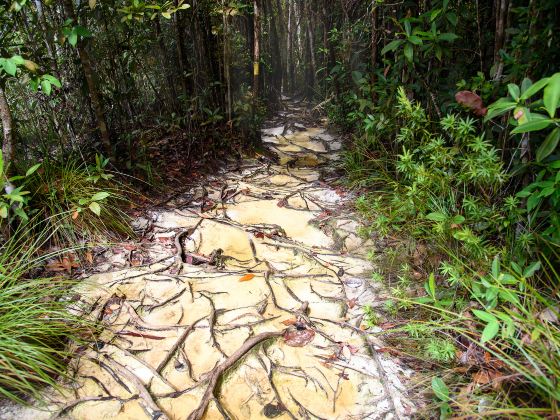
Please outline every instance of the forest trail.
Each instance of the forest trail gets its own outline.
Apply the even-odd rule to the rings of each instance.
[[[305,109],[292,102],[262,129],[264,144],[280,158],[275,163],[264,157],[230,164],[201,184],[134,222],[144,240],[136,246],[107,252],[107,264],[81,286],[79,294],[105,326],[97,342],[80,349],[72,365],[78,384],[65,392],[65,397],[53,396],[54,417],[82,419],[235,419],[288,418],[348,419],[407,418],[415,409],[406,396],[404,382],[411,373],[377,350],[382,344],[365,325],[363,305],[382,305],[384,297],[381,286],[370,282],[372,267],[365,254],[374,244],[364,244],[357,234],[358,221],[350,206],[354,197],[332,185],[341,176],[335,169],[342,143],[326,131],[326,121],[311,118]],[[53,413],[35,412],[18,418],[48,418]]]

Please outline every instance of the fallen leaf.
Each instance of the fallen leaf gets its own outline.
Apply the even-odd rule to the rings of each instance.
[[[311,329],[306,328],[304,329],[291,329],[285,332],[283,337],[284,337],[285,342],[288,346],[295,347],[302,347],[313,341],[315,335],[315,331]]]
[[[285,326],[295,325],[297,323],[297,319],[295,318],[289,318],[291,319],[287,319],[283,321],[282,320],[282,324],[287,325]]]
[[[252,280],[255,276],[255,274],[251,273],[249,273],[243,276],[239,279],[239,282],[243,282]]]
[[[75,220],[79,217],[79,213],[78,211],[74,211],[74,213],[72,215],[72,219]]]
[[[277,206],[280,207],[286,207],[288,203],[286,199],[281,199],[283,200],[278,201]]]
[[[347,301],[347,305],[349,309],[350,309],[354,308],[357,304],[357,298],[352,298]]]
[[[85,254],[86,261],[91,264],[93,263],[94,259],[93,255],[91,251],[87,251]]]

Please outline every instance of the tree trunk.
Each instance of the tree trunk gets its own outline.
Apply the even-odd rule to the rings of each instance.
[[[294,51],[294,24],[295,16],[294,9],[294,4],[291,0],[288,5],[288,26],[287,49],[287,67],[289,86],[289,91],[290,95],[294,95],[295,81],[295,74]]]
[[[259,90],[260,58],[260,4],[259,0],[253,0],[254,12],[254,19],[253,23],[254,29],[254,48],[253,71],[253,95],[255,99],[259,98]]]
[[[496,24],[495,29],[494,52],[494,65],[495,71],[494,80],[498,80],[502,78],[501,77],[503,70],[503,62],[500,56],[500,51],[504,46],[506,24],[508,7],[508,0],[496,0]]]
[[[13,128],[13,124],[8,102],[5,93],[4,88],[0,83],[0,118],[3,130],[3,136],[2,151],[4,163],[4,168],[9,174],[11,171],[11,164],[13,163],[15,155],[15,151],[13,143],[13,136],[12,132]]]
[[[229,9],[226,9],[225,4],[225,0],[222,0],[223,16],[223,58],[224,74],[226,85],[226,102],[228,121],[232,121],[232,96],[231,85],[230,62],[230,48],[228,34],[229,36]]]
[[[183,38],[184,34],[184,24],[179,11],[173,14],[174,20],[176,42],[177,54],[179,68],[181,75],[180,79],[183,93],[187,98],[189,93],[187,80],[185,60],[185,50]],[[174,3],[177,8],[178,5],[178,0],[175,0]]]
[[[313,99],[313,97],[316,85],[316,76],[317,68],[315,56],[315,52],[314,33],[313,29],[315,25],[313,25],[312,13],[309,2],[307,3],[305,9],[307,28],[307,33],[309,53],[310,62],[309,63],[310,67],[308,71],[309,72],[308,77],[309,81],[308,92],[308,96],[307,94],[309,100]]]
[[[98,90],[93,73],[89,54],[80,41],[78,41],[77,46],[78,53],[86,82],[88,87],[91,104],[95,114],[97,122],[97,125],[105,152],[109,156],[113,156],[112,147],[106,122],[103,107],[101,96]],[[63,6],[67,17],[72,19],[77,25],[77,19],[72,0],[64,0]]]

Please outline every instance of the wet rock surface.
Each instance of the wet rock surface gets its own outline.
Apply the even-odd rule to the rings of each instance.
[[[107,256],[105,266],[81,285],[79,292],[91,315],[103,321],[104,329],[96,341],[79,349],[70,366],[77,383],[71,387],[63,384],[63,392],[49,395],[52,404],[47,411],[21,410],[17,418],[128,419],[300,419],[376,419],[407,418],[415,409],[406,396],[404,383],[410,374],[397,362],[375,351],[382,345],[364,325],[363,305],[381,301],[382,290],[368,282],[373,266],[364,258],[369,246],[357,234],[359,225],[348,205],[354,197],[333,186],[340,175],[335,169],[341,143],[327,131],[324,122],[308,127],[302,124],[304,109],[292,103],[263,129],[263,141],[278,157],[277,163],[264,157],[230,165],[198,186],[134,222],[144,241]]]

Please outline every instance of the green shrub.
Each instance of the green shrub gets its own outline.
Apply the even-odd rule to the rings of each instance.
[[[121,208],[127,201],[125,193],[130,192],[124,185],[116,181],[114,175],[105,170],[108,160],[97,156],[95,165],[87,166],[75,159],[70,159],[63,163],[50,161],[45,161],[40,168],[26,181],[26,187],[31,193],[29,201],[30,211],[35,213],[44,221],[45,229],[53,235],[53,239],[61,247],[81,244],[85,241],[104,240],[120,234],[131,235],[128,217]]]

